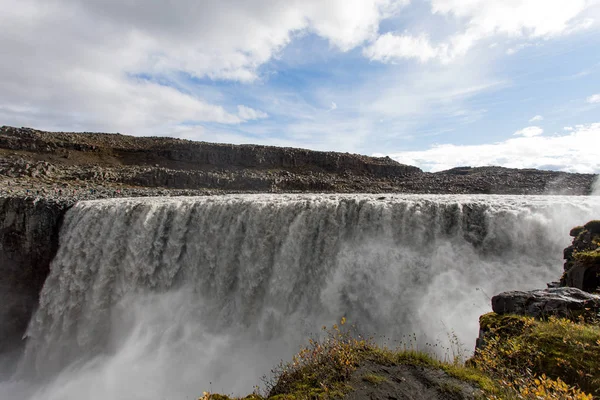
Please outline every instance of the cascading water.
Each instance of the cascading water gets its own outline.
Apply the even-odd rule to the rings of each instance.
[[[414,333],[423,342],[446,344],[452,331],[471,349],[478,332],[478,316],[489,310],[489,296],[503,290],[539,288],[560,276],[562,249],[569,244],[568,229],[592,218],[600,209],[600,198],[549,196],[296,195],[235,195],[197,198],[117,199],[77,203],[67,214],[61,232],[59,249],[41,295],[40,306],[29,326],[27,348],[15,375],[0,384],[0,398],[91,399],[181,399],[198,397],[205,390],[244,394],[281,359],[288,359],[307,338],[345,316],[361,333],[387,339],[389,345]]]

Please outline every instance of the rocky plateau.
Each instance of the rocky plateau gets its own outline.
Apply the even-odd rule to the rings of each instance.
[[[318,192],[417,193],[546,194],[586,195],[590,193],[595,175],[496,167],[461,167],[435,173],[424,172],[417,167],[401,164],[387,157],[378,158],[346,153],[326,152],[267,146],[218,144],[171,138],[129,136],[118,134],[46,132],[32,129],[3,126],[0,130],[0,196],[16,195],[61,198],[73,200],[119,196],[190,195],[231,192]]]

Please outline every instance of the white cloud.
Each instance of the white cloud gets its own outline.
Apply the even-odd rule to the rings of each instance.
[[[364,55],[372,60],[384,62],[391,62],[402,59],[415,59],[424,62],[436,59],[444,64],[464,55],[480,41],[495,36],[502,36],[512,39],[536,40],[571,34],[593,26],[593,19],[581,17],[583,12],[591,6],[598,3],[597,0],[517,0],[501,1],[479,0],[430,0],[432,14],[455,17],[463,28],[436,44],[432,44],[428,37],[423,34],[414,35],[407,32],[400,34],[388,32],[381,36],[370,46],[364,50]],[[507,50],[507,54],[513,54],[522,49],[534,45],[533,43],[519,43]]]
[[[524,128],[515,132],[514,134],[515,136],[532,137],[542,135],[544,131],[543,130],[542,128],[535,126],[530,126],[525,128]]]
[[[576,19],[584,10],[597,2],[593,0],[555,0],[551,1],[541,0],[516,0],[500,1],[478,0],[431,0],[432,12],[444,15],[453,15],[458,18],[467,20],[467,25],[472,33],[479,37],[489,36],[493,34],[502,34],[512,37],[550,37],[570,33],[570,29],[581,24],[590,25],[589,19],[585,18],[581,20]]]
[[[529,120],[530,123],[533,122],[541,121],[545,119],[544,118],[542,115],[537,115],[535,116]]]
[[[557,134],[553,136],[538,136],[513,138],[496,143],[477,145],[459,145],[447,144],[437,145],[425,151],[412,151],[388,154],[389,156],[402,163],[414,165],[433,172],[444,170],[460,166],[501,166],[513,168],[530,168],[549,169],[583,173],[600,173],[600,160],[596,151],[600,146],[600,122],[587,125],[578,125],[574,131],[564,134]]]
[[[257,110],[251,108],[243,105],[238,105],[238,113],[239,117],[243,120],[252,120],[263,119],[268,118],[268,114],[264,112]]]
[[[599,94],[595,94],[591,96],[589,96],[586,100],[587,102],[591,104],[600,103],[600,92]]]
[[[508,33],[505,20],[491,12],[491,17],[478,8],[506,11],[505,2],[467,1],[431,1],[431,10],[415,6],[407,18],[389,18],[383,26],[381,21],[402,11],[408,0],[246,0],[178,0],[176,8],[168,1],[71,0],[67,1],[21,0],[0,0],[0,47],[3,51],[0,66],[0,119],[3,124],[33,126],[41,129],[113,131],[139,135],[197,135],[208,141],[212,132],[220,132],[213,140],[226,139],[274,143],[353,151],[371,151],[400,137],[439,134],[481,118],[493,104],[477,95],[503,87],[512,77],[498,73],[489,54],[503,51],[486,48],[492,42],[505,47],[507,37],[530,41],[571,32],[584,15],[585,4],[575,0],[565,8],[565,29],[532,29],[529,21],[516,18],[522,28],[519,34]],[[328,82],[316,88],[313,80],[299,90],[289,83],[285,88],[296,100],[284,105],[269,79],[289,64],[289,54],[294,53],[297,59],[310,58],[304,39],[320,54],[302,67],[321,67],[320,62],[356,49],[328,66],[338,65],[341,85]],[[387,63],[408,58],[423,62],[400,67],[366,67],[360,62],[347,66],[362,49],[364,56]],[[377,35],[399,22],[406,31]],[[484,30],[483,20],[496,18],[490,33]],[[541,25],[545,24],[546,8],[556,9],[554,2],[543,6]],[[474,48],[481,40],[493,36],[484,48]],[[344,98],[343,108],[330,101]],[[335,128],[346,135],[342,141]],[[477,3],[467,10],[464,3]],[[236,81],[222,84],[207,81]],[[521,5],[525,0],[509,0]],[[426,12],[423,22],[418,12]],[[434,29],[430,22],[441,23]],[[428,62],[437,60],[450,65]],[[243,123],[259,119],[260,123]]]
[[[253,82],[260,78],[259,68],[274,57],[297,36],[307,32],[315,33],[330,44],[332,51],[346,51],[376,38],[380,21],[396,12],[408,0],[332,0],[325,3],[318,0],[292,0],[283,2],[268,0],[241,1],[235,0],[179,0],[176,7],[167,1],[74,0],[59,2],[40,0],[0,0],[0,47],[3,53],[0,68],[0,116],[4,124],[34,126],[43,129],[71,129],[117,131],[135,134],[168,134],[183,122],[237,124],[251,119],[264,118],[260,111],[235,110],[235,104],[217,104],[224,101],[223,95],[209,101],[185,87],[180,91],[165,84],[186,77]]]
[[[428,61],[439,56],[442,49],[434,47],[431,44],[428,37],[424,35],[419,36],[403,35],[399,36],[391,33],[387,33],[380,36],[371,46],[367,47],[363,50],[363,54],[372,60],[384,62],[389,62],[395,59],[408,58],[416,59],[422,62]]]
[[[570,126],[567,126],[563,128],[565,131],[569,131],[569,132],[574,130],[574,128]]]
[[[336,110],[338,107],[336,103],[332,101],[329,110],[330,111]]]

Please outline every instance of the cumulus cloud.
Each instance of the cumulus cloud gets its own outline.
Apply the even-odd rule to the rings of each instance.
[[[586,125],[577,125],[573,131],[566,134],[556,134],[552,136],[537,136],[512,138],[501,142],[478,145],[463,145],[443,144],[434,146],[424,151],[412,151],[388,154],[394,159],[402,163],[415,165],[429,171],[435,172],[461,166],[501,166],[513,168],[531,168],[548,169],[584,173],[600,173],[600,158],[598,158],[598,148],[600,148],[600,122]]]
[[[549,37],[569,33],[572,28],[580,25],[589,26],[589,18],[584,18],[578,21],[577,17],[586,9],[593,5],[595,1],[585,0],[555,0],[550,2],[542,0],[520,0],[502,1],[474,0],[431,0],[432,12],[444,15],[453,15],[458,18],[463,18],[468,20],[469,29],[482,36],[487,36],[495,33],[499,33],[514,37]]]
[[[538,136],[543,134],[543,129],[537,126],[531,126],[524,128],[515,132],[514,135],[516,136],[531,137]]]
[[[218,104],[222,96],[207,100],[199,92],[172,85],[172,81],[181,77],[248,82],[259,80],[259,68],[273,58],[297,36],[309,31],[329,42],[332,50],[344,52],[376,38],[380,21],[398,11],[409,0],[334,0],[324,3],[318,0],[292,0],[283,2],[268,0],[241,1],[235,0],[179,0],[176,6],[167,1],[74,0],[59,2],[40,0],[0,0],[3,11],[0,15],[2,59],[0,66],[0,117],[4,124],[34,126],[43,129],[71,129],[117,131],[135,134],[168,134],[183,122],[233,124],[264,117],[264,113],[243,108],[236,111],[234,104]]]
[[[512,77],[496,75],[486,51],[462,63],[458,59],[484,39],[495,35],[488,43],[506,44],[506,39],[528,41],[570,34],[581,21],[590,2],[577,0],[535,3],[540,13],[539,21],[529,15],[525,0],[510,0],[518,6],[514,11],[503,2],[430,0],[430,8],[414,5],[408,19],[401,16],[410,0],[246,0],[181,0],[175,4],[168,1],[71,0],[65,1],[23,0],[0,0],[0,47],[3,51],[0,66],[0,123],[56,130],[115,131],[139,135],[186,135],[207,140],[235,140],[335,149],[369,152],[400,137],[455,129],[456,124],[469,124],[490,110],[486,101],[474,101],[481,93],[501,89]],[[327,67],[339,68],[340,74],[327,70],[334,78],[316,88],[314,76],[307,73],[307,84],[297,88],[296,82],[270,79],[289,65],[292,52],[307,69],[323,67],[322,61],[344,56]],[[421,63],[399,67],[366,66],[353,58],[362,51],[363,56],[386,63],[409,58]],[[330,100],[344,98],[344,107],[328,113]],[[307,58],[305,43],[316,46]],[[293,104],[286,106],[283,97],[289,95]],[[434,29],[428,22],[443,22]],[[387,32],[396,25],[401,31]],[[444,128],[434,127],[443,119]],[[342,130],[346,140],[338,140]],[[275,93],[281,84],[286,89]],[[346,63],[353,63],[351,72]]]
[[[537,115],[535,116],[528,121],[530,122],[535,122],[544,120],[544,117],[541,115]]]
[[[466,54],[477,42],[493,36],[503,36],[509,39],[524,39],[528,40],[545,39],[574,33],[581,30],[590,28],[593,24],[593,19],[581,17],[583,12],[597,2],[593,0],[555,0],[550,2],[543,0],[522,0],[500,1],[476,0],[430,0],[432,14],[455,17],[466,28],[453,34],[436,44],[432,44],[426,35],[386,33],[378,38],[373,44],[364,50],[364,54],[372,60],[391,62],[401,59],[416,59],[422,62],[436,59],[445,64]],[[506,54],[512,54],[524,48],[532,45],[532,43],[521,43],[508,49]]]
[[[242,105],[238,105],[238,114],[241,119],[246,121],[250,120],[254,120],[268,118],[268,114],[264,112]]]
[[[599,94],[595,94],[591,96],[589,96],[586,100],[587,102],[591,104],[600,103],[600,92]]]

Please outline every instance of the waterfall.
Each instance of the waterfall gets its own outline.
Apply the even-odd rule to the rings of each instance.
[[[0,383],[0,397],[62,399],[130,399],[197,398],[205,390],[245,394],[281,359],[287,359],[313,334],[345,317],[358,331],[392,346],[415,333],[421,347],[426,341],[442,355],[453,333],[471,350],[478,333],[478,316],[490,310],[490,296],[504,290],[539,288],[561,276],[563,248],[569,244],[568,229],[599,215],[600,199],[593,197],[546,196],[356,195],[271,195],[265,194],[204,197],[112,199],[80,202],[67,212],[61,231],[59,248],[41,294],[40,305],[29,326],[27,347],[16,376],[9,382]]]

